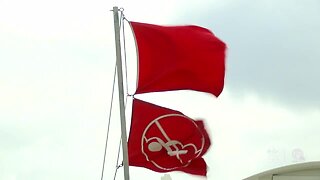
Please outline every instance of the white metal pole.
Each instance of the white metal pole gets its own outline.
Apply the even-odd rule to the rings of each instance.
[[[129,180],[129,172],[128,153],[127,140],[126,125],[125,114],[124,95],[123,78],[122,67],[121,52],[120,35],[119,16],[118,12],[119,10],[117,6],[113,7],[114,21],[115,38],[116,52],[116,62],[118,79],[119,97],[120,111],[121,131],[122,148],[123,152],[123,160],[124,174],[124,178],[125,180]]]

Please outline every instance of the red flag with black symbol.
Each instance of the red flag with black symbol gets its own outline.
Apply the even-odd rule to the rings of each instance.
[[[136,94],[143,93],[176,90],[192,90],[210,93],[218,97],[223,90],[225,73],[225,53],[226,47],[225,43],[216,37],[210,30],[197,26],[163,26],[134,22],[130,22],[136,40],[138,56],[138,80]]]
[[[133,105],[132,118],[128,144],[129,165],[132,166],[144,167],[157,172],[181,171],[192,174],[206,176],[207,168],[205,161],[202,157],[207,151],[210,146],[210,140],[207,132],[205,129],[203,121],[198,120],[196,121],[191,119],[180,112],[159,106],[136,99],[134,99]]]

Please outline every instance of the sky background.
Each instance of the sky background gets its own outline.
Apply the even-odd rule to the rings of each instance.
[[[259,0],[204,0],[200,1],[178,0],[149,1],[139,0],[134,1],[70,0],[42,1],[38,0],[0,0],[0,179],[7,180],[100,179],[110,103],[115,61],[112,7],[116,5],[125,9],[125,15],[129,20],[166,25],[194,24],[209,28],[228,45],[225,89],[218,99],[205,93],[184,91],[143,95],[137,97],[153,103],[181,111],[189,117],[205,119],[213,144],[205,157],[209,168],[207,179],[219,179],[228,180],[241,179],[266,170],[290,164],[320,160],[320,147],[317,140],[320,135],[320,73],[318,69],[320,65],[320,0]],[[116,157],[120,135],[118,111],[115,107],[112,114],[111,132],[104,179],[113,179],[116,163]],[[129,92],[134,92],[136,55],[130,31],[127,29]],[[132,167],[130,171],[132,180],[150,177],[157,180],[163,175],[145,169]],[[201,180],[202,178],[180,173],[170,173],[173,180]],[[121,179],[123,169],[119,169],[117,179]],[[130,115],[130,107],[126,114]]]

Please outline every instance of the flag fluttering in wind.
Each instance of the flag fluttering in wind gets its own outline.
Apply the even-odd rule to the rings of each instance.
[[[136,41],[138,52],[138,80],[136,94],[142,93],[166,91],[177,90],[192,90],[210,93],[217,96],[222,92],[224,84],[225,68],[225,53],[226,47],[225,43],[218,39],[210,30],[197,26],[163,26],[134,22],[130,22]]]
[[[218,97],[222,91],[224,86],[225,68],[225,56],[226,46],[224,42],[219,39],[208,29],[197,26],[164,26],[135,22],[130,22],[137,46],[138,60],[138,76],[136,94],[167,91],[182,90],[191,90],[210,93]],[[144,167],[157,172],[181,171],[192,174],[206,176],[207,171],[207,167],[206,163],[202,157],[207,151],[210,146],[210,139],[204,125],[203,121],[191,119],[180,112],[136,99],[133,102],[131,125],[128,143],[128,147],[129,165],[133,166]]]
[[[205,161],[202,157],[207,151],[210,146],[210,139],[204,125],[203,121],[199,120],[196,121],[191,119],[180,112],[159,106],[136,99],[134,99],[133,104],[131,125],[128,144],[129,165],[134,166],[144,167],[157,172],[181,171],[192,174],[206,176],[207,168]]]

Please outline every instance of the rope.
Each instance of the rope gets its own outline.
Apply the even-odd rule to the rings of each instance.
[[[123,166],[123,163],[119,165],[118,163],[119,163],[120,148],[121,146],[121,137],[120,139],[118,149],[117,160],[116,165],[116,169],[114,175],[114,180],[116,179],[117,172],[119,168]]]
[[[116,69],[116,65],[115,67],[113,81],[112,92],[111,97],[111,101],[109,110],[108,125],[107,130],[107,134],[106,139],[104,152],[103,163],[102,169],[101,180],[103,180],[104,171],[106,156],[107,149],[108,143],[109,131],[111,118],[113,103],[114,92],[115,86]]]
[[[123,41],[124,57],[125,73],[126,83],[126,87],[127,95],[129,95],[128,84],[128,80],[127,65],[127,61],[126,46],[125,32],[124,29],[125,29],[124,26],[124,20],[126,19],[123,13],[124,12],[121,12],[121,16],[122,28],[121,27],[122,31]]]

